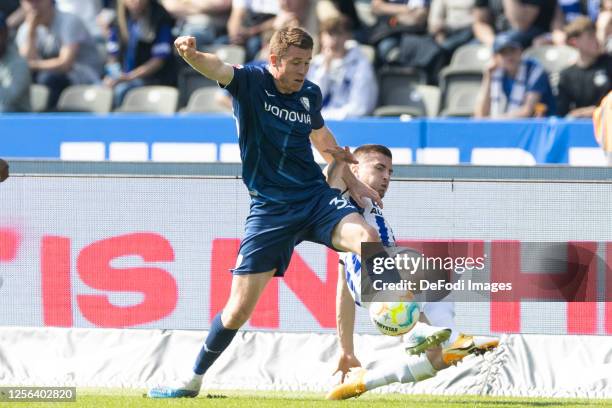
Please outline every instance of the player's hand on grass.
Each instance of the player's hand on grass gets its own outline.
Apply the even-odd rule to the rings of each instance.
[[[354,354],[343,353],[340,357],[336,371],[335,370],[334,375],[339,372],[341,373],[341,383],[343,383],[350,369],[357,367],[361,367],[361,363]]]
[[[196,55],[197,51],[196,45],[196,41],[195,37],[187,36],[180,36],[173,42],[180,56],[184,59],[188,61],[192,59]]]

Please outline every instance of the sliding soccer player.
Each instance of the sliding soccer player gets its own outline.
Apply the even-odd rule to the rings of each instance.
[[[380,362],[377,368],[370,371],[360,368],[361,364],[354,353],[353,339],[355,312],[355,305],[364,306],[361,301],[361,259],[357,253],[343,253],[340,260],[338,276],[337,305],[337,327],[341,353],[337,369],[342,373],[342,384],[335,387],[328,393],[326,398],[334,400],[351,398],[378,387],[398,382],[405,383],[421,381],[435,376],[438,371],[458,362],[469,354],[479,354],[496,347],[499,343],[497,338],[481,336],[467,336],[457,332],[454,320],[454,304],[450,302],[425,302],[420,306],[426,321],[417,323],[413,329],[404,337],[403,342],[406,353],[401,352],[396,359]],[[350,164],[351,170],[359,180],[375,190],[382,199],[388,189],[392,173],[392,153],[387,147],[380,145],[362,145],[353,152],[359,164]],[[376,203],[366,200],[365,207],[353,202],[369,225],[376,229],[382,243],[386,247],[395,246],[395,238],[392,230],[384,216],[381,209]],[[346,192],[346,187],[340,175],[347,163],[333,162],[327,169],[329,185]],[[451,344],[443,350],[440,346]],[[346,199],[351,200],[347,194]],[[344,381],[348,372],[348,378]]]

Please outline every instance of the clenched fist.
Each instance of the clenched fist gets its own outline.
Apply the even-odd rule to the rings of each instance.
[[[188,61],[196,55],[197,50],[196,45],[196,41],[195,37],[187,36],[180,36],[175,40],[174,44],[180,56],[184,59]]]

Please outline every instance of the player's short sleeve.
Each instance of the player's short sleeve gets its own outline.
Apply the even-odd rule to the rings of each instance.
[[[318,86],[315,89],[315,105],[314,103],[315,108],[312,115],[311,119],[311,123],[312,129],[318,129],[322,128],[325,124],[324,120],[321,113],[322,105],[322,95],[320,90]]]
[[[239,100],[248,98],[249,94],[249,78],[256,74],[253,66],[233,65],[234,74],[232,79],[229,84],[224,86],[220,84],[221,87],[226,89],[231,95]]]
[[[477,8],[482,8],[489,7],[489,1],[487,0],[475,0],[474,7]]]

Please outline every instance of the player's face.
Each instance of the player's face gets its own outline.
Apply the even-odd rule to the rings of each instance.
[[[514,74],[517,72],[521,62],[522,50],[518,48],[513,47],[509,47],[502,50],[499,54],[500,64],[503,69],[509,73]]]
[[[300,91],[304,83],[310,64],[312,57],[312,50],[302,49],[294,46],[290,46],[285,55],[281,57],[274,55],[271,56],[271,61],[274,68],[273,74],[275,78],[277,87],[281,93],[291,93]]]
[[[384,196],[389,186],[391,176],[393,172],[392,163],[392,159],[378,152],[371,152],[366,154],[362,154],[357,157],[359,164],[355,165],[354,170],[358,179],[378,192],[382,199]]]

